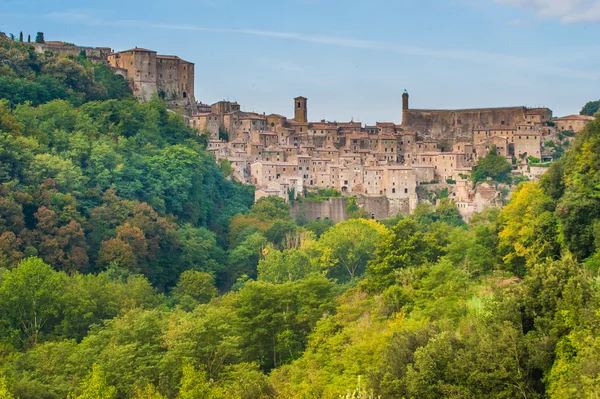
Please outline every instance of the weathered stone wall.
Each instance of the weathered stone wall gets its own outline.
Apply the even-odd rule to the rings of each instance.
[[[78,56],[83,51],[88,59],[93,62],[100,62],[107,63],[106,59],[112,52],[111,48],[99,47],[98,48],[66,45],[61,45],[41,43],[31,43],[37,53],[44,53],[46,50],[56,54]]]
[[[480,127],[485,127],[495,125],[503,125],[512,126],[525,121],[525,107],[510,107],[506,108],[469,109],[465,110],[427,110],[407,109],[403,110],[403,116],[402,125],[404,129],[418,132],[419,136],[424,139],[431,139],[447,145],[452,145],[457,142],[462,141],[472,142],[473,130]]]
[[[370,215],[370,217],[379,220],[386,219],[390,217],[390,205],[389,201],[386,197],[382,196],[370,197],[359,195],[356,198],[356,202],[359,207],[364,211]]]
[[[291,208],[291,216],[294,218],[301,217],[311,221],[319,219],[321,220],[328,219],[335,221],[337,223],[349,220],[346,211],[346,198],[331,198],[326,201],[320,202],[305,201],[300,203],[294,202]]]
[[[348,220],[346,209],[347,202],[347,198],[330,198],[329,200],[321,202],[314,202],[306,201],[301,203],[295,202],[291,207],[291,216],[294,218],[303,218],[310,221],[329,219],[338,223]],[[369,197],[357,194],[356,199],[357,205],[375,219],[380,220],[391,218],[401,215],[408,215],[411,211],[411,206],[409,198],[395,199],[389,199],[383,196],[379,196]]]

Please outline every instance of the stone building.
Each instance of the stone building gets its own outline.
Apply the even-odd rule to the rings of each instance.
[[[593,121],[595,118],[590,116],[582,115],[571,115],[563,117],[554,119],[553,121],[559,131],[571,131],[575,133],[581,132],[589,122]]]
[[[509,107],[453,110],[443,110],[409,109],[409,93],[403,93],[402,129],[417,131],[424,138],[429,138],[439,142],[453,144],[458,141],[471,140],[473,131],[479,128],[490,126],[515,126],[521,123],[546,123],[552,119],[552,111],[546,108]]]
[[[183,60],[175,56],[157,55],[156,51],[136,47],[130,50],[110,54],[107,58],[108,64],[114,68],[116,73],[120,74],[132,83],[133,92],[136,97],[142,101],[148,101],[156,93],[167,102],[177,102],[185,104],[195,104],[194,85],[194,64]]]

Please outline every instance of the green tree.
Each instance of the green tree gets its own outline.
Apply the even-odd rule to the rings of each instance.
[[[228,262],[227,279],[230,284],[243,275],[249,276],[253,278],[257,276],[256,268],[263,255],[263,250],[267,245],[267,241],[261,233],[255,233],[246,238],[246,240],[230,252]]]
[[[600,108],[600,100],[596,101],[591,101],[586,104],[582,109],[580,113],[582,115],[593,116],[597,113]]]
[[[173,295],[185,309],[190,310],[194,308],[199,304],[207,303],[218,294],[218,290],[214,285],[214,277],[207,273],[189,270],[182,273],[176,287],[173,290]]]
[[[153,384],[148,384],[145,388],[141,389],[142,388],[137,388],[134,395],[133,396],[134,399],[166,399],[166,397],[159,392],[154,386]]]
[[[206,374],[196,371],[193,365],[187,363],[184,364],[179,393],[177,397],[179,399],[201,399],[210,398],[211,389],[206,380]]]
[[[13,343],[19,347],[30,347],[52,335],[54,329],[60,322],[60,316],[64,305],[61,299],[62,291],[65,284],[65,276],[52,270],[53,269],[39,258],[29,258],[19,263],[18,267],[3,274],[0,287],[0,306],[3,316],[0,321],[3,326],[4,336],[11,339]]]
[[[0,399],[15,399],[14,397],[9,391],[7,387],[6,380],[3,376],[0,376]]]
[[[238,292],[234,300],[234,306],[238,320],[237,324],[242,338],[243,359],[252,362],[258,362],[264,370],[270,370],[300,356],[306,344],[308,335],[316,323],[324,314],[333,311],[333,283],[322,276],[312,276],[303,280],[278,285],[262,282],[251,282]]]
[[[215,380],[219,378],[225,367],[238,361],[241,354],[241,338],[236,330],[237,316],[231,307],[220,305],[216,306],[210,305],[201,305],[192,312],[183,312],[177,311],[171,314],[168,327],[165,333],[165,344],[168,350],[162,361],[161,367],[168,372],[172,370],[181,370],[181,364],[192,362],[200,368],[208,380]]]
[[[512,167],[505,157],[498,154],[495,146],[492,146],[488,154],[477,162],[477,165],[473,167],[471,174],[471,179],[475,184],[486,180],[489,178],[500,183],[511,183],[511,173]]]
[[[81,385],[81,394],[77,396],[72,396],[72,399],[111,399],[116,398],[116,388],[113,386],[108,384],[104,373],[96,363],[93,367],[91,372]]]
[[[258,279],[264,281],[276,284],[301,280],[309,275],[320,271],[318,263],[312,259],[309,253],[302,249],[292,249],[281,251],[268,246],[265,250],[266,254],[264,258],[259,261],[258,268]]]
[[[36,43],[45,43],[44,34],[43,32],[37,32],[35,40]]]
[[[379,242],[377,249],[377,258],[370,262],[367,268],[367,276],[366,287],[373,292],[381,292],[395,283],[395,270],[420,266],[428,262],[434,262],[444,254],[444,247],[435,231],[423,231],[419,225],[411,218],[401,220],[392,230],[392,233]]]
[[[337,224],[322,235],[319,241],[319,246],[326,255],[329,263],[329,276],[344,281],[357,277],[363,274],[368,261],[374,257],[375,249],[379,242],[386,239],[388,232],[384,226],[375,221],[360,219],[353,219],[345,222]]]

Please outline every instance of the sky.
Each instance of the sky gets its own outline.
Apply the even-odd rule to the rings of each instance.
[[[238,101],[245,111],[276,113],[293,117],[293,98],[300,95],[308,98],[309,120],[358,121],[368,124],[385,121],[400,123],[403,90],[410,92],[410,108],[451,109],[514,106],[545,106],[551,108],[556,116],[578,113],[586,102],[600,99],[600,0],[228,0],[59,0],[0,0],[0,32],[34,34],[43,31],[47,40],[62,40],[80,45],[110,47],[118,51],[136,47],[151,48],[161,54],[176,55],[195,64],[195,94],[198,101],[211,104],[220,100]]]

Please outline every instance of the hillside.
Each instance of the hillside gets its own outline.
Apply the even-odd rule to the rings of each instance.
[[[141,105],[115,77],[100,73],[84,59],[38,57],[24,44],[1,42],[3,60],[0,109],[0,398],[107,398],[237,398],[241,399],[304,398],[593,398],[600,389],[600,356],[598,270],[600,266],[600,118],[589,124],[566,155],[553,165],[540,183],[522,182],[505,208],[484,211],[465,224],[452,200],[442,199],[436,207],[422,203],[410,217],[378,222],[357,217],[343,222],[292,220],[288,204],[274,196],[253,203],[253,189],[230,181],[205,148],[205,142],[158,98]],[[80,78],[67,79],[63,66],[68,64],[90,78],[86,86],[78,86]],[[89,94],[101,86],[107,88],[105,98]]]

